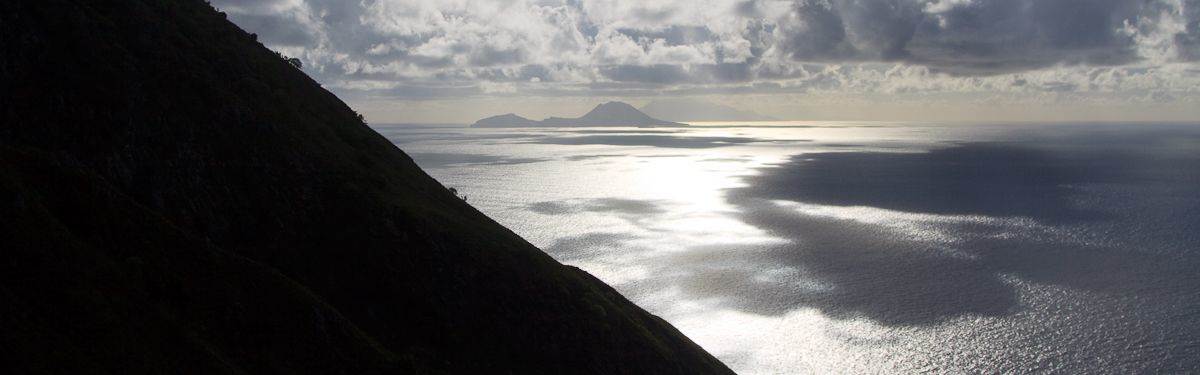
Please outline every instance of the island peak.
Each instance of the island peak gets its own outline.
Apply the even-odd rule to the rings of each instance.
[[[673,127],[686,126],[686,124],[662,120],[649,116],[628,103],[617,101],[610,101],[598,105],[582,116],[576,118],[550,117],[538,122],[512,114],[498,115],[485,118],[474,123],[471,127],[610,127],[627,126],[650,127]]]

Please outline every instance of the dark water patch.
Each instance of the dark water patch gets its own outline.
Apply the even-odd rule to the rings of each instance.
[[[814,139],[805,139],[793,138],[791,139],[775,139],[765,140],[765,142],[774,143],[803,143],[814,142]]]
[[[752,158],[748,156],[739,156],[735,157],[725,157],[707,158],[699,161],[706,162],[746,162],[752,160]]]
[[[586,134],[662,134],[681,133],[686,131],[684,130],[613,130],[591,129],[584,130],[560,130],[552,131],[552,133],[563,133]]]
[[[454,166],[481,165],[508,165],[534,163],[552,160],[545,158],[525,158],[501,156],[477,154],[457,153],[411,153],[410,156],[423,168],[442,168]]]
[[[1019,309],[1019,301],[1014,290],[999,278],[996,270],[963,254],[948,253],[943,244],[912,240],[911,234],[891,233],[872,224],[798,214],[795,210],[753,197],[738,197],[732,199],[744,213],[743,220],[776,236],[789,239],[792,243],[750,253],[745,250],[722,248],[705,257],[711,260],[717,253],[735,257],[748,265],[716,269],[706,267],[677,281],[685,290],[701,298],[718,298],[733,308],[764,315],[778,315],[803,307],[813,307],[832,317],[841,318],[864,317],[887,325],[920,325],[937,323],[960,315],[1001,316],[1009,314]],[[778,280],[760,278],[764,271],[786,266],[803,272],[803,277]],[[719,272],[724,281],[716,288],[708,273]]]
[[[734,308],[759,314],[778,315],[802,307],[816,308],[830,316],[841,318],[864,317],[885,325],[905,326],[934,324],[959,316],[1003,317],[1026,309],[1006,275],[1034,283],[1061,285],[1076,290],[1087,290],[1139,300],[1140,305],[1115,309],[1103,319],[1109,322],[1134,315],[1129,310],[1173,309],[1182,306],[1200,307],[1200,280],[1194,271],[1200,263],[1194,256],[1181,258],[1129,252],[1121,246],[1098,244],[1042,232],[1011,221],[992,222],[954,221],[919,226],[916,231],[892,230],[873,223],[811,215],[750,195],[736,195],[729,198],[742,212],[743,221],[777,236],[790,239],[792,243],[754,252],[749,249],[723,248],[703,256],[709,262],[732,265],[734,260],[719,260],[722,253],[749,264],[715,270],[707,266],[674,281],[699,298],[717,298]],[[804,270],[802,278],[764,281],[763,271],[783,266]],[[931,229],[953,236],[955,241],[943,242],[923,239]],[[1178,320],[1163,324],[1191,327],[1200,321],[1193,315],[1189,320]],[[713,280],[710,273],[719,271],[722,278]],[[1155,311],[1141,317],[1163,314]]]
[[[1071,199],[1078,185],[1118,179],[1127,167],[1119,165],[1123,160],[1070,159],[1035,148],[1008,144],[974,143],[922,153],[853,152],[807,154],[794,157],[788,165],[774,169],[753,180],[753,192],[757,197],[840,206],[868,206],[900,211],[952,215],[974,214],[1005,217],[1029,217],[1044,221],[1086,220],[1098,218],[1102,213],[1075,205]]]
[[[610,232],[596,232],[576,236],[561,238],[543,249],[547,253],[553,255],[556,259],[566,262],[594,259],[601,256],[600,252],[615,249],[625,240],[629,238],[629,234]]]
[[[670,158],[685,157],[689,157],[693,155],[686,154],[651,154],[647,155],[637,155],[638,158]]]
[[[777,314],[808,305],[836,317],[865,317],[890,326],[932,324],[957,316],[1003,316],[1025,309],[1005,275],[1036,283],[1051,284],[1135,298],[1133,290],[1155,290],[1141,295],[1143,305],[1128,307],[1148,316],[1161,313],[1141,311],[1182,305],[1200,306],[1200,284],[1194,270],[1200,263],[1194,232],[1200,229],[1200,188],[1194,172],[1200,165],[1200,157],[1187,142],[1172,142],[1161,137],[1151,144],[1174,145],[1138,151],[1126,144],[1075,140],[1069,148],[1056,142],[970,143],[923,153],[852,152],[799,155],[783,165],[762,169],[759,175],[747,177],[748,187],[730,190],[726,198],[740,210],[743,221],[792,242],[754,255],[750,266],[721,269],[720,281],[740,272],[744,281],[717,284],[701,271],[678,281],[700,297],[717,297],[740,309],[761,314]],[[777,201],[803,202],[825,206],[863,206],[884,209],[913,221],[904,231],[878,223],[804,213]],[[804,270],[809,280],[826,288],[801,288],[793,281],[765,281],[756,274],[782,265]],[[1101,319],[1124,320],[1124,306]],[[1199,322],[1173,320],[1174,331]],[[1146,228],[1149,232],[1131,231],[1125,228]]]
[[[696,129],[808,129],[813,128],[817,129],[832,128],[893,128],[911,126],[902,124],[866,124],[844,125],[835,124],[825,125],[753,125],[749,124],[741,125],[733,124],[735,125],[692,125],[691,128]]]
[[[417,142],[434,141],[485,141],[522,140],[540,137],[541,135],[534,133],[496,133],[482,134],[466,132],[434,132],[402,130],[389,131],[385,130],[379,130],[380,134],[384,135],[388,140],[395,144],[405,144]]]
[[[379,131],[391,129],[465,129],[471,127],[467,124],[443,123],[390,123],[376,124],[372,123],[370,127]]]
[[[615,157],[624,157],[629,155],[621,154],[595,154],[591,155],[573,155],[565,157],[564,159],[570,161],[581,161],[586,160],[606,158]]]
[[[694,137],[657,135],[592,135],[590,136],[558,137],[548,137],[530,141],[530,143],[565,145],[605,145],[628,146],[648,146],[666,148],[682,148],[697,149],[723,147],[745,144],[764,142],[762,139],[742,137],[714,137],[698,136]]]
[[[833,148],[854,148],[865,147],[868,145],[863,144],[841,143],[822,143],[817,146]]]

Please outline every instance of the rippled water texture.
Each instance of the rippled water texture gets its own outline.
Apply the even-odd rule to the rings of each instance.
[[[562,261],[586,269],[673,324],[740,373],[944,371],[955,372],[1183,372],[1200,370],[1200,126],[1139,124],[957,125],[885,123],[790,123],[785,127],[752,126],[675,129],[502,129],[377,127],[437,179],[467,195],[469,202]]]

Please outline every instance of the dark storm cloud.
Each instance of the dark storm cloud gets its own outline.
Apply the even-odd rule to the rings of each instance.
[[[353,87],[344,87],[339,89],[340,93],[350,98],[377,97],[396,99],[416,99],[436,97],[462,97],[482,94],[483,92],[479,87],[448,87],[428,86],[402,85],[402,84],[386,88],[379,88],[367,87],[363,88]]]
[[[1121,0],[980,0],[956,2],[945,0],[938,2],[903,0],[849,0],[815,1],[802,0],[796,2],[789,21],[781,24],[786,35],[784,46],[792,58],[801,61],[904,61],[923,65],[957,74],[992,74],[1026,70],[1059,64],[1120,65],[1137,59],[1134,40],[1123,31],[1127,22],[1137,23],[1148,2]]]
[[[681,66],[661,64],[659,65],[645,66],[633,65],[623,65],[608,67],[601,69],[601,74],[606,77],[614,81],[621,82],[636,82],[662,84],[680,83],[689,81],[692,77]]]
[[[1108,67],[1131,70],[1151,58],[1156,63],[1200,61],[1200,0],[727,0],[701,6],[683,0],[650,3],[581,1],[444,2],[429,0],[384,0],[357,2],[322,0],[216,0],[215,5],[270,46],[302,58],[310,75],[338,90],[376,90],[388,97],[414,98],[458,94],[491,95],[520,92],[556,95],[588,93],[655,92],[760,92],[857,89],[870,91],[895,77],[870,71],[901,64],[928,68],[923,74],[970,78],[1074,67]],[[1088,85],[1044,87],[1026,77],[1015,77],[1028,84],[1005,84],[1007,88],[1045,91],[1090,89]],[[875,65],[858,71],[844,70],[829,77],[827,67]],[[509,84],[504,90],[481,89],[487,83]],[[910,92],[931,89],[915,86],[888,90]],[[967,80],[949,86],[960,89],[980,82]],[[1155,80],[1162,86],[1180,80],[1164,76]],[[1133,88],[1146,91],[1144,82]]]
[[[636,40],[644,38],[652,40],[657,39],[661,39],[671,45],[677,45],[689,43],[700,43],[711,39],[715,37],[709,29],[703,26],[691,26],[671,25],[661,29],[650,29],[646,30],[625,28],[619,29],[617,31]]]
[[[1183,5],[1184,20],[1186,20],[1185,31],[1178,33],[1174,37],[1174,41],[1179,51],[1180,58],[1189,61],[1195,61],[1200,60],[1200,0],[1184,0]]]
[[[907,1],[871,1],[855,0],[830,2],[801,0],[796,2],[791,14],[780,25],[786,37],[782,46],[797,60],[808,61],[887,60],[893,60],[906,56],[905,46],[912,36],[923,15],[917,2]]]

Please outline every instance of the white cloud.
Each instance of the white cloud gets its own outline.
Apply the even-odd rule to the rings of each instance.
[[[349,2],[329,0],[218,0],[216,5],[271,47],[302,58],[309,73],[329,87],[367,98],[436,98],[442,95],[632,95],[728,92],[858,93],[903,95],[973,93],[1035,97],[1029,93],[1103,94],[1107,101],[1193,100],[1200,85],[1200,64],[1196,63],[1200,41],[1200,3],[1194,0],[1102,1],[970,0],[679,0],[648,2],[620,0],[386,0]]]

